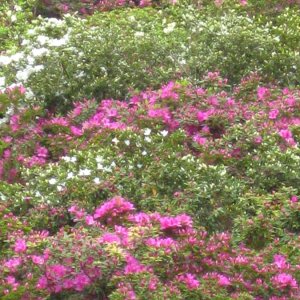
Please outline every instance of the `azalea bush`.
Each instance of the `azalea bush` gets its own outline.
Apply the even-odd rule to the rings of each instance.
[[[66,116],[57,116],[38,107],[16,109],[24,99],[26,92],[22,85],[2,93],[4,115],[2,129],[1,179],[10,183],[3,187],[2,198],[11,201],[15,210],[30,213],[33,223],[39,228],[58,230],[68,219],[65,209],[74,202],[88,209],[92,209],[106,199],[118,195],[131,199],[138,209],[168,213],[189,213],[197,223],[210,231],[232,230],[243,217],[248,218],[266,202],[269,194],[284,188],[291,189],[286,194],[286,200],[299,194],[299,152],[298,148],[299,132],[299,90],[261,86],[257,75],[246,78],[230,93],[226,91],[226,81],[216,73],[209,73],[203,79],[202,87],[194,87],[185,83],[170,82],[159,90],[149,90],[133,95],[129,101],[103,100],[99,105],[95,100],[78,102]],[[251,210],[245,207],[247,196],[255,186],[255,193],[261,194],[261,199]],[[55,225],[58,215],[48,218],[46,207],[58,209],[59,214],[65,216]],[[283,223],[278,227],[283,230],[292,228]],[[15,107],[10,105],[15,98]]]
[[[298,84],[300,64],[298,52],[299,48],[298,39],[299,31],[296,25],[299,20],[299,16],[296,11],[285,11],[284,20],[291,18],[295,24],[287,33],[284,23],[262,23],[244,14],[239,15],[234,10],[217,16],[207,15],[192,7],[172,6],[161,11],[152,8],[115,11],[104,14],[97,14],[87,19],[68,16],[61,20],[51,18],[34,20],[35,28],[28,31],[18,52],[4,55],[0,59],[6,84],[21,83],[27,88],[27,103],[42,103],[49,108],[69,109],[71,102],[85,97],[101,99],[113,97],[119,99],[127,98],[134,89],[142,90],[150,87],[157,88],[170,80],[186,79],[195,85],[200,83],[202,76],[209,70],[219,70],[223,76],[227,77],[230,84],[235,84],[252,71],[257,71],[261,73],[265,82],[276,81],[280,84]]]
[[[68,209],[77,226],[60,232],[50,237],[47,232],[32,231],[28,233],[21,230],[17,233],[7,233],[7,242],[11,245],[7,250],[8,256],[1,261],[1,291],[3,299],[28,299],[32,298],[41,299],[49,296],[56,297],[84,299],[96,297],[103,299],[135,299],[140,297],[186,299],[194,298],[209,299],[262,299],[267,297],[271,299],[296,299],[299,295],[299,265],[289,258],[291,252],[281,253],[279,247],[275,245],[258,254],[245,247],[232,248],[230,234],[224,233],[208,236],[206,232],[194,226],[191,218],[185,214],[174,216],[162,215],[155,213],[136,212],[135,207],[126,199],[117,196],[104,203],[89,214],[83,209],[75,205]],[[3,220],[15,224],[19,219],[10,214],[4,214]],[[287,249],[291,249],[293,245],[288,245]],[[163,267],[167,262],[168,268]]]

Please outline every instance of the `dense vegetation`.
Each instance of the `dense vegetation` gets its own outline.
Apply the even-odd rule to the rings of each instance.
[[[300,298],[300,201],[300,149],[300,26],[299,1],[218,0],[214,1],[35,1],[7,0],[0,3],[0,298],[5,300],[34,299],[107,299],[117,300],[152,299],[206,299],[279,300]]]

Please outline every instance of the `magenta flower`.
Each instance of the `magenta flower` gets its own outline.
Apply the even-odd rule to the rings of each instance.
[[[221,286],[227,286],[231,285],[231,281],[230,280],[227,276],[223,275],[218,275],[218,284]]]
[[[199,111],[197,114],[197,118],[199,122],[202,122],[207,120],[208,118],[209,117],[207,112]]]
[[[94,216],[94,219],[104,218],[105,217],[115,217],[132,211],[135,209],[132,203],[131,203],[127,201],[123,198],[118,196],[116,196],[96,209]]]
[[[177,278],[178,281],[185,283],[188,289],[191,290],[197,289],[200,285],[199,281],[196,279],[195,275],[188,273],[187,274],[181,275],[180,274]]]
[[[277,275],[276,275],[271,278],[271,280],[274,286],[280,289],[290,288],[293,289],[297,289],[298,287],[297,281],[289,274],[285,273],[281,273]]]
[[[275,110],[271,110],[269,113],[269,119],[274,119],[272,120],[276,119],[279,114],[279,110],[277,109],[273,109]]]
[[[290,201],[294,203],[298,202],[298,197],[296,195],[292,195],[294,196],[291,196]]]
[[[18,239],[15,243],[14,250],[16,253],[20,253],[25,252],[27,248],[26,243],[27,242],[23,239]]]

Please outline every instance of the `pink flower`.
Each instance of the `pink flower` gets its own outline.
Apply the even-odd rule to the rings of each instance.
[[[72,134],[76,136],[81,136],[83,134],[81,129],[78,128],[74,126],[71,126],[70,129]]]
[[[187,228],[192,228],[193,223],[191,217],[185,214],[184,214],[173,217],[161,217],[159,221],[160,221],[161,229],[164,230],[176,229]]]
[[[64,266],[59,264],[55,264],[55,265],[48,266],[48,272],[47,272],[51,277],[56,278],[61,278],[66,275],[67,271],[67,268]]]
[[[267,97],[269,94],[269,89],[264,87],[259,87],[257,90],[257,94],[258,100],[264,100],[266,96]]]
[[[86,223],[86,224],[91,226],[91,225],[95,224],[94,218],[90,215],[87,215],[85,219]]]
[[[48,285],[48,281],[46,276],[41,276],[43,277],[40,277],[38,281],[36,286],[38,290],[39,289],[46,289]]]
[[[208,119],[208,114],[207,112],[199,111],[197,114],[197,118],[199,122],[202,122]]]
[[[116,196],[96,209],[94,216],[94,219],[97,219],[107,217],[115,217],[132,211],[135,209],[132,203],[131,203],[127,201],[123,198],[118,196]]]
[[[220,286],[227,286],[231,285],[230,279],[226,276],[222,275],[218,275],[218,282]]]
[[[274,265],[279,269],[287,269],[291,266],[286,262],[286,258],[282,255],[276,254],[278,255],[274,255]]]
[[[292,195],[294,196],[291,196],[290,201],[294,203],[298,202],[298,197],[296,195]]]
[[[277,109],[273,109],[275,110],[271,110],[269,113],[269,119],[276,119],[279,114],[279,110]]]
[[[203,137],[202,137],[198,134],[196,134],[193,138],[194,141],[200,145],[205,145],[207,141],[207,138]]]
[[[23,239],[19,239],[15,242],[14,251],[17,253],[25,252],[27,248],[26,243],[27,242]]]
[[[86,275],[81,273],[81,274],[76,275],[74,279],[73,280],[73,284],[76,291],[83,291],[85,287],[91,284],[91,282],[90,278]]]
[[[12,258],[8,260],[4,263],[4,267],[8,268],[11,271],[9,272],[13,272],[16,271],[17,267],[21,264],[21,259],[19,258]]]
[[[198,288],[200,284],[198,280],[196,279],[195,275],[188,273],[186,274],[177,276],[178,281],[185,283],[186,285],[189,290],[193,290]]]
[[[31,257],[31,258],[33,262],[34,263],[38,265],[43,265],[45,261],[43,257],[44,256],[38,256],[34,255],[32,256]]]
[[[286,129],[283,129],[279,131],[279,134],[289,145],[294,146],[296,144],[293,138],[292,132],[290,130]]]
[[[297,281],[289,274],[285,273],[281,273],[277,275],[276,275],[271,278],[271,280],[274,286],[280,289],[289,288],[293,289],[297,289],[298,288]]]

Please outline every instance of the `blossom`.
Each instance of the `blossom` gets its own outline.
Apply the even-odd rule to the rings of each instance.
[[[114,217],[130,212],[134,210],[134,206],[123,198],[118,196],[116,196],[96,209],[94,216],[94,219],[97,219],[102,218],[107,216],[110,217]]]
[[[91,175],[91,170],[90,170],[86,168],[84,169],[80,169],[78,175],[81,176],[87,176]]]
[[[25,252],[27,248],[26,241],[23,239],[17,239],[16,243],[15,241],[14,251],[17,253]]]
[[[32,255],[31,258],[33,262],[34,263],[38,265],[43,265],[45,262],[44,258],[43,257],[43,256]]]
[[[151,129],[147,128],[145,129],[144,130],[144,134],[145,136],[149,136],[151,133]]]
[[[290,201],[294,203],[298,202],[298,197],[296,195],[292,195],[294,196],[291,196]]]
[[[285,273],[279,273],[271,278],[271,280],[274,286],[280,289],[288,288],[295,289],[298,287],[297,281],[293,277],[292,275]]]
[[[197,114],[197,118],[199,122],[202,122],[208,119],[208,113],[203,111],[199,111]]]
[[[275,110],[271,110],[269,113],[269,119],[276,119],[279,114],[279,110],[277,109],[273,109]]]
[[[51,178],[49,181],[49,184],[54,185],[58,182],[57,181],[55,178]]]
[[[186,284],[186,285],[189,290],[193,290],[198,288],[200,284],[198,280],[196,279],[195,275],[188,273],[186,274],[177,276],[177,280]]]

